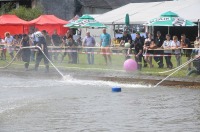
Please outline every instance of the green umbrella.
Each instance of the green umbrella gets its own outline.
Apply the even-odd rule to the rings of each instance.
[[[129,14],[126,14],[125,19],[125,25],[128,26],[130,25]]]
[[[86,14],[81,17],[78,19],[85,19],[94,20],[94,18],[89,15]]]
[[[196,26],[196,24],[188,20],[184,19],[180,17],[175,13],[170,11],[166,12],[160,15],[160,17],[152,19],[144,25],[153,26],[169,26],[167,27],[174,26]]]
[[[83,25],[82,24],[82,28],[106,28],[106,26],[105,25],[101,23],[96,21],[97,22],[90,22]]]
[[[88,15],[84,15],[77,20],[68,24],[64,25],[64,27],[75,28],[105,28],[107,27],[103,24],[97,21],[92,17]]]

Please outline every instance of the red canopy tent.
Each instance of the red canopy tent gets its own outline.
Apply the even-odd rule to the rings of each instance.
[[[60,35],[64,35],[67,31],[69,29],[62,26],[66,24],[69,22],[61,19],[60,19],[53,15],[41,15],[41,16],[33,20],[28,22],[30,26],[31,25],[32,25],[40,31],[42,30],[46,30],[49,34],[50,35],[52,35],[54,30],[56,29],[58,34]]]
[[[27,26],[28,22],[23,20],[19,18],[15,15],[4,15],[0,16],[0,38],[4,38],[4,34],[5,32],[9,32],[13,35],[16,34],[20,34],[27,33],[28,31],[28,30]]]

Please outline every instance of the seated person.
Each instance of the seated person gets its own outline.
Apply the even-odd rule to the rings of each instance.
[[[195,69],[190,70],[187,74],[187,76],[190,76],[192,74],[200,75],[200,49],[198,53],[198,54],[194,56],[193,64],[194,68]]]

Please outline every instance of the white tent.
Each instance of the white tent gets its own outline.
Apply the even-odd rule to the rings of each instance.
[[[139,3],[131,3],[121,7],[100,15],[95,16],[95,19],[100,22],[105,24],[109,26],[108,27],[107,32],[116,37],[114,31],[114,26],[112,25],[119,24],[125,24],[125,16],[127,13],[129,14],[130,24],[143,24],[150,20],[150,19],[158,17],[163,13],[169,11],[175,12],[176,13],[181,17],[194,22],[198,22],[198,19],[200,19],[200,7],[199,9],[200,4],[200,0],[177,0],[175,1],[167,1],[159,2]],[[91,30],[90,30],[92,35],[98,40],[99,40],[99,36],[102,32],[102,30],[97,29],[93,29]],[[83,30],[83,35],[85,35],[85,33]],[[200,35],[200,31],[199,29],[199,33]]]
[[[153,18],[157,17],[162,13],[166,12],[167,11],[172,11],[176,13],[180,16],[191,21],[196,22],[200,19],[200,15],[199,14],[200,10],[199,6],[200,4],[200,0],[180,0],[176,1],[168,1],[160,2],[140,3],[131,3],[127,5],[121,7],[108,12],[96,17],[95,19],[105,24],[111,25],[114,24],[124,24],[125,20],[125,16],[128,12],[130,19],[130,24],[143,24],[149,20]]]

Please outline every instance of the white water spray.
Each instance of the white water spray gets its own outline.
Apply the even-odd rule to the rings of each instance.
[[[67,75],[66,75],[61,82],[66,83],[72,85],[81,85],[88,86],[86,85],[91,86],[107,86],[111,87],[115,86],[123,88],[152,88],[152,86],[150,85],[134,84],[121,83],[109,81],[95,80],[82,80],[71,77],[73,76]]]

